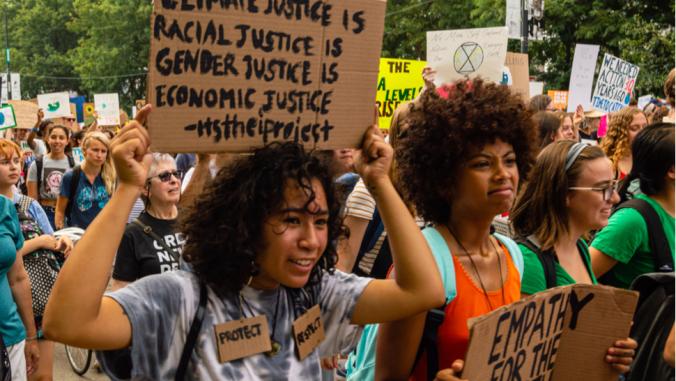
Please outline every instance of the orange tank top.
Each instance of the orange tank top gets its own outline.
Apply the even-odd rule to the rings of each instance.
[[[491,310],[481,287],[475,284],[468,272],[474,270],[464,268],[456,257],[452,256],[455,269],[457,295],[445,308],[445,318],[439,328],[437,337],[439,370],[449,368],[456,359],[464,359],[468,345],[469,331],[467,324],[468,319],[486,314]],[[488,298],[493,309],[512,303],[520,299],[520,292],[521,286],[520,275],[512,260],[511,256],[506,248],[501,244],[504,255],[501,259],[507,261],[507,275],[503,285],[505,301],[501,290],[487,291]],[[409,380],[420,381],[427,380],[426,374],[427,368],[426,354],[423,354],[417,363]]]

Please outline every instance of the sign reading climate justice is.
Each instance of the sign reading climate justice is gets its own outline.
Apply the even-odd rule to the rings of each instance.
[[[164,0],[155,2],[151,23],[151,41],[148,102],[154,105],[154,110],[149,116],[148,125],[155,150],[167,152],[241,152],[275,141],[296,141],[306,146],[326,149],[357,147],[366,128],[373,123],[373,104],[384,25],[385,0],[306,1],[302,2],[279,0],[232,0],[226,1]]]

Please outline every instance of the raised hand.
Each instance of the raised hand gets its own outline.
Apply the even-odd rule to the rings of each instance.
[[[380,181],[389,179],[388,175],[393,156],[393,150],[391,146],[385,142],[382,134],[377,125],[372,125],[365,133],[361,149],[357,151],[355,158],[355,168],[370,190]]]
[[[143,125],[147,117],[151,110],[151,105],[147,104],[137,114],[135,119],[126,125],[114,139],[111,143],[111,150],[120,183],[134,186],[143,187],[145,183],[152,157],[148,151],[150,140],[148,132]]]

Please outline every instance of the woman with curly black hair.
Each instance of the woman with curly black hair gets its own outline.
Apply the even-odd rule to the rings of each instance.
[[[537,143],[536,131],[529,112],[519,98],[511,94],[507,87],[476,79],[459,81],[423,95],[419,112],[411,118],[409,128],[396,154],[405,194],[420,215],[434,226],[423,231],[437,262],[438,271],[442,274],[447,297],[446,304],[439,308],[445,312],[445,319],[438,328],[437,346],[421,341],[426,314],[422,314],[397,322],[382,324],[378,335],[376,379],[404,379],[425,380],[439,369],[450,368],[452,373],[459,371],[463,364],[453,362],[464,358],[469,338],[467,320],[520,299],[520,275],[523,264],[521,253],[512,240],[499,234],[491,234],[491,224],[495,216],[509,210],[515,198],[520,178],[524,178],[531,167]],[[425,352],[415,361],[420,342]]]
[[[149,135],[140,125],[150,109],[146,106],[133,122],[124,127],[111,146],[121,183],[109,203],[88,229],[60,275],[47,308],[44,325],[47,336],[70,345],[99,349],[117,349],[131,346],[132,379],[265,379],[320,380],[319,357],[349,352],[359,336],[362,324],[400,319],[430,308],[443,302],[442,284],[428,246],[387,175],[393,153],[375,126],[366,132],[362,151],[357,154],[356,167],[376,199],[391,240],[397,280],[372,280],[334,270],[336,260],[335,243],[344,234],[338,214],[339,207],[327,167],[293,143],[275,144],[262,148],[221,170],[198,201],[187,211],[182,229],[187,239],[183,254],[193,271],[178,271],[148,276],[104,297],[109,270],[129,212],[147,177]]]

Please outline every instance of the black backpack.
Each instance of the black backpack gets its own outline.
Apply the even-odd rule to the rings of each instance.
[[[555,264],[558,260],[556,254],[552,248],[543,252],[540,246],[534,239],[527,237],[518,237],[515,242],[522,244],[537,255],[537,257],[542,265],[546,282],[546,288],[549,289],[557,286],[557,278]],[[587,264],[587,260],[584,254],[585,248],[581,240],[577,240],[577,244],[578,252],[582,259],[583,263]]]
[[[82,171],[81,167],[82,166],[78,165],[73,168],[70,183],[71,197],[69,197],[65,210],[64,216],[70,221],[73,202],[74,197],[76,197],[77,193],[77,188]]]
[[[640,292],[640,294],[632,328],[630,336],[638,342],[639,346],[630,371],[626,377],[626,381],[659,381],[674,380],[674,370],[663,360],[663,351],[670,331],[674,325],[674,272],[669,273],[652,273],[644,274],[636,278],[630,288]]]
[[[378,279],[385,279],[392,264],[392,258],[383,222],[378,210],[375,209],[373,217],[368,223],[352,272],[360,276],[372,277]],[[373,261],[373,266],[364,265],[366,268],[370,267],[370,271],[365,271],[360,265],[366,260],[370,261],[372,258],[365,258],[365,255],[373,250],[380,239],[382,243]]]

